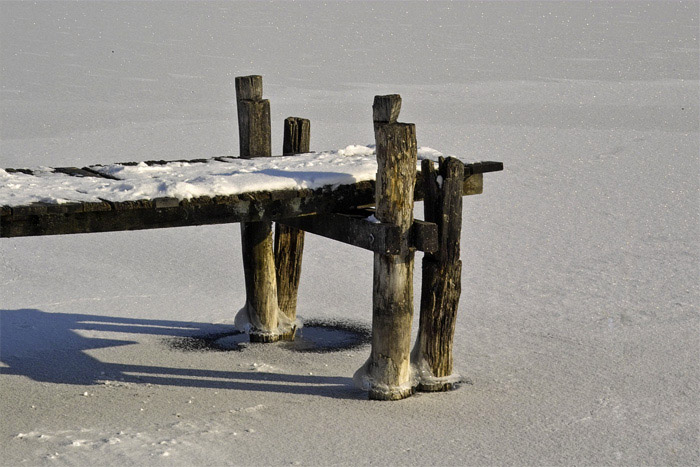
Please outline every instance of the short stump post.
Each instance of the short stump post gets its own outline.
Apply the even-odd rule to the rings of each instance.
[[[281,340],[294,340],[296,329],[297,300],[301,269],[305,235],[304,231],[284,224],[275,223],[275,231],[274,252],[276,268],[278,302],[280,310],[292,324],[290,330],[281,336]],[[288,117],[284,123],[283,155],[287,156],[297,154],[308,153],[310,149],[310,120],[296,117]]]

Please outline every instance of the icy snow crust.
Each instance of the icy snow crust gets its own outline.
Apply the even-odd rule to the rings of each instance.
[[[0,238],[0,466],[334,465],[567,466],[700,465],[700,313],[700,166],[698,2],[625,1],[409,2],[295,2],[0,2],[0,167],[59,166],[238,155],[234,76],[262,74],[265,98],[270,100],[273,152],[281,151],[283,119],[292,115],[310,119],[313,151],[373,141],[371,105],[374,95],[398,93],[404,98],[400,120],[415,123],[419,145],[505,163],[505,171],[485,175],[483,195],[463,197],[462,292],[455,328],[454,369],[471,382],[449,393],[419,394],[399,402],[374,403],[353,386],[350,376],[367,361],[370,345],[326,353],[290,352],[288,344],[249,344],[241,351],[181,351],[163,343],[163,338],[223,335],[221,346],[238,347],[232,319],[246,300],[238,225],[229,224],[79,235]],[[309,321],[349,322],[367,330],[372,322],[372,253],[314,235],[306,235],[297,316]],[[421,256],[415,255],[413,339],[419,324]]]
[[[95,177],[77,177],[54,171],[50,168],[42,167],[33,170],[34,175],[0,170],[0,205],[19,206],[38,202],[56,204],[72,202],[98,202],[102,200],[119,202],[166,197],[176,198],[181,200],[204,196],[232,195],[250,192],[292,189],[310,189],[351,184],[359,181],[374,180],[376,176],[377,166],[374,146],[350,145],[343,149],[325,152],[267,158],[245,159],[229,157],[213,159],[206,162],[173,162],[151,166],[142,161],[136,165],[113,164],[91,168],[118,180]],[[436,159],[443,154],[431,148],[418,148],[418,159]]]

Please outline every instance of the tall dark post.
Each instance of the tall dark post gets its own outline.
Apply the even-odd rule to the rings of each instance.
[[[422,161],[422,169],[425,197],[424,202],[425,220],[438,224],[438,252],[425,254],[422,264],[422,279],[421,302],[419,331],[412,358],[414,364],[418,370],[419,383],[418,391],[442,391],[451,389],[458,376],[452,375],[453,367],[453,341],[457,312],[461,290],[461,280],[460,241],[462,221],[462,198],[464,167],[462,162],[453,158],[441,159],[437,172],[432,161]]]
[[[280,310],[293,324],[296,320],[297,300],[304,243],[304,231],[287,225],[275,223],[275,240],[274,247],[276,270],[278,301]],[[284,127],[283,155],[291,155],[310,152],[310,120],[294,117],[285,118]],[[292,327],[290,331],[281,337],[286,340],[293,340],[296,327]]]
[[[246,291],[246,303],[244,309],[240,312],[249,326],[250,342],[273,342],[279,340],[280,334],[278,316],[279,314],[271,222],[248,222],[241,224],[241,232]],[[271,157],[270,105],[268,100],[262,99],[262,76],[257,76],[236,77],[236,89],[239,127],[240,158]],[[237,322],[241,321],[237,316]]]

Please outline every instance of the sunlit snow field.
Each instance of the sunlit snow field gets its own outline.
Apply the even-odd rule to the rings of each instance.
[[[293,115],[311,119],[311,150],[320,151],[373,143],[372,96],[397,92],[404,98],[400,120],[416,124],[418,144],[473,160],[502,160],[505,171],[485,175],[484,194],[464,198],[462,294],[455,341],[455,368],[467,381],[455,392],[418,395],[396,403],[369,402],[350,380],[369,355],[369,346],[313,354],[288,345],[251,345],[240,351],[193,351],[174,344],[173,338],[226,334],[245,298],[238,225],[228,225],[131,232],[0,240],[0,465],[583,465],[699,465],[700,389],[700,187],[698,2],[496,2],[412,3],[4,2],[0,2],[0,167],[79,166],[127,161],[235,156],[238,152],[234,76],[261,74],[272,111],[273,152],[281,153],[283,119]],[[308,235],[298,304],[301,318],[366,328],[371,322],[372,253]],[[420,261],[416,262],[415,290],[420,290]]]

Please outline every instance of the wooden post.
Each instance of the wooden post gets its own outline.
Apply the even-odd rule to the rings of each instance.
[[[235,319],[238,326],[247,328],[251,342],[273,342],[279,340],[280,331],[279,314],[271,222],[250,222],[241,224],[241,234],[246,290],[246,304]],[[239,128],[240,158],[271,157],[270,106],[269,101],[262,98],[262,76],[236,77],[236,88]]]
[[[283,155],[292,155],[306,153],[310,152],[310,121],[307,119],[296,117],[289,117],[284,121],[283,150]]]
[[[284,224],[275,223],[275,238],[274,249],[279,310],[288,318],[292,324],[296,322],[297,301],[304,242],[304,231]],[[310,121],[302,118],[290,117],[284,120],[284,128],[283,155],[290,155],[310,152]],[[293,340],[297,326],[293,324],[291,330],[280,338],[286,340]]]
[[[240,157],[246,159],[257,157],[271,157],[271,138],[270,107],[269,100],[263,99],[262,76],[253,76],[237,77],[235,81],[237,100],[239,131],[239,139]]]
[[[418,391],[443,391],[451,389],[459,379],[459,375],[453,375],[453,341],[457,311],[461,290],[461,281],[460,240],[462,220],[462,193],[464,166],[459,160],[453,158],[441,159],[437,172],[432,161],[422,161],[422,168],[425,197],[424,202],[425,220],[438,224],[438,251],[431,254],[426,252],[422,264],[422,283],[419,333],[412,356],[413,364],[417,369],[419,380]]]
[[[375,196],[376,206],[376,217],[380,222],[398,225],[401,235],[401,252],[396,255],[375,253],[374,264],[372,349],[368,362],[355,375],[361,379],[362,386],[369,390],[369,398],[377,400],[398,400],[410,396],[414,390],[410,357],[411,328],[413,313],[413,252],[409,247],[409,236],[413,218],[413,206],[417,153],[415,125],[396,122],[400,108],[400,95],[376,96],[373,104],[378,167]]]

